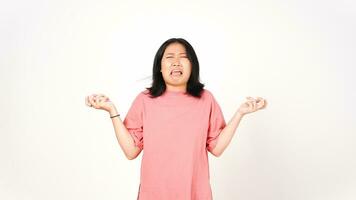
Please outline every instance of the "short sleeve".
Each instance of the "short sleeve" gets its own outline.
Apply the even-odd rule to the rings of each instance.
[[[226,125],[226,123],[221,109],[218,103],[214,97],[214,96],[211,95],[210,111],[209,120],[209,126],[208,130],[206,146],[209,151],[211,152],[215,147],[217,143],[218,137],[223,129]]]
[[[136,96],[136,97],[132,103],[130,108],[127,113],[123,122],[123,123],[131,135],[134,140],[135,144],[135,146],[140,147],[138,148],[143,149],[143,111],[144,111],[142,95],[140,94]]]

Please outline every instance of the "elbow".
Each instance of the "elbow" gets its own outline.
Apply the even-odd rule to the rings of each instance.
[[[126,158],[129,160],[133,160],[138,157],[138,156],[140,152],[141,151],[136,152],[138,151],[134,151],[130,152],[126,154]]]
[[[134,158],[132,156],[125,153],[125,157],[129,160],[133,160]]]
[[[141,149],[137,147],[135,148],[130,151],[125,153],[125,155],[128,160],[132,160],[136,158],[137,158],[141,151]]]
[[[130,155],[126,155],[126,158],[129,160],[133,160],[137,157],[136,156]]]
[[[136,156],[132,153],[134,152],[130,152],[126,151],[127,152],[123,152],[125,153],[125,157],[129,160],[132,160],[136,158]]]
[[[222,155],[222,151],[218,151],[215,149],[217,148],[213,149],[209,152],[216,157],[220,157]]]
[[[134,157],[127,157],[128,160],[134,160]]]
[[[222,154],[222,152],[220,152],[213,154],[215,157],[220,157]]]

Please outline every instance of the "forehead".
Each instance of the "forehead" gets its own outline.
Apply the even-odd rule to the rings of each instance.
[[[186,53],[185,47],[182,44],[178,43],[172,43],[170,44],[166,47],[164,55],[165,54],[173,54]]]

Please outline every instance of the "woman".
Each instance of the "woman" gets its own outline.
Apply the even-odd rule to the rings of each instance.
[[[86,97],[86,104],[94,108],[105,110],[110,114],[118,141],[127,158],[131,160],[137,157],[144,148],[141,166],[141,174],[138,199],[143,200],[212,200],[212,193],[209,180],[208,150],[214,156],[219,157],[229,144],[241,119],[244,115],[266,107],[266,101],[260,97],[255,98],[247,97],[248,100],[239,107],[231,120],[226,124],[219,105],[210,91],[203,88],[205,84],[199,83],[199,63],[193,47],[185,40],[181,38],[171,38],[163,43],[156,53],[153,68],[153,81],[151,87],[139,93],[134,100],[124,120],[120,119],[117,109],[107,96],[100,94],[96,94]]]

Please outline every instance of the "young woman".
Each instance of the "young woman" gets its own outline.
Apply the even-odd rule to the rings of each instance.
[[[163,43],[156,53],[153,66],[153,81],[151,87],[140,92],[134,100],[124,120],[120,119],[117,109],[107,96],[100,94],[95,94],[86,97],[86,104],[96,109],[101,109],[106,111],[110,114],[118,142],[128,159],[134,159],[143,151],[140,183],[138,195],[138,200],[212,200],[212,191],[210,186],[208,156],[208,151],[214,156],[219,157],[229,144],[241,119],[244,115],[266,107],[266,100],[260,97],[254,98],[250,97],[237,109],[232,119],[226,125],[220,106],[210,91],[203,88],[204,84],[199,82],[199,63],[193,47],[185,40],[181,38],[171,38]]]

